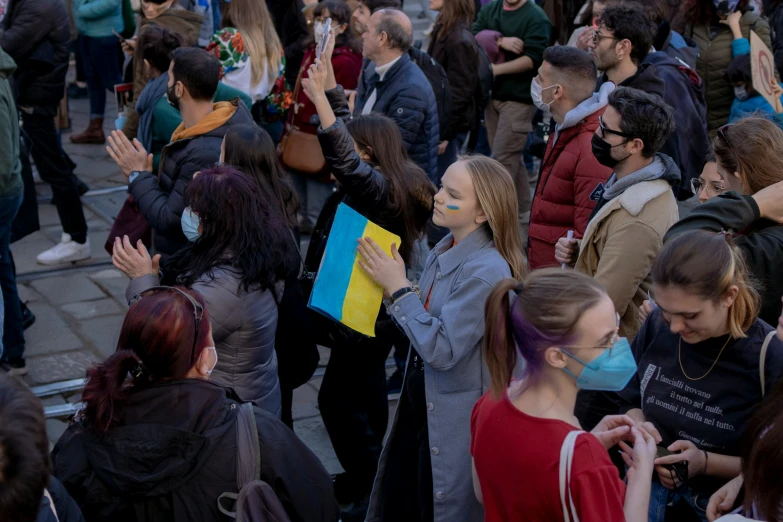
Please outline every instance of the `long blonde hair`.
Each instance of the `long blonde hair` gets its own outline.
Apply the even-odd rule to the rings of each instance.
[[[261,0],[232,0],[228,2],[224,1],[220,3],[222,7],[222,28],[234,28],[240,33],[251,63],[251,79],[254,86],[261,82],[265,67],[268,63],[268,79],[272,83],[278,76],[283,53],[282,45],[276,31],[265,1]]]
[[[524,256],[518,220],[518,204],[515,186],[510,174],[498,161],[484,156],[476,155],[467,155],[459,158],[469,173],[475,189],[479,205],[488,218],[488,223],[492,231],[496,249],[509,264],[514,280],[523,281],[528,272],[527,261]]]

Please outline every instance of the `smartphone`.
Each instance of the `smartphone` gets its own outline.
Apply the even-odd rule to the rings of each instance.
[[[688,465],[687,461],[683,461],[671,464],[664,465],[665,468],[671,470],[672,473],[676,475],[678,482],[683,483],[688,480]],[[661,458],[675,453],[670,451],[664,446],[657,446],[657,458]]]
[[[126,39],[124,38],[118,33],[113,29],[112,28],[112,33],[119,39],[121,43],[125,43]]]
[[[321,39],[316,48],[316,59],[320,59],[322,53],[326,50],[331,34],[331,25],[332,21],[331,18],[327,18],[326,22],[324,24],[324,32]]]

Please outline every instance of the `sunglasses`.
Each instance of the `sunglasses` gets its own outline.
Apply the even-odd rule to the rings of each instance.
[[[599,128],[601,133],[601,137],[605,139],[607,134],[613,134],[627,139],[631,139],[631,136],[623,132],[610,129],[603,124],[602,116],[599,116],[598,120],[599,122]]]
[[[133,305],[142,298],[154,292],[173,291],[178,293],[186,298],[190,302],[193,307],[193,312],[195,324],[193,341],[190,358],[190,364],[193,365],[195,353],[195,348],[198,338],[198,334],[201,321],[203,318],[204,310],[203,306],[190,295],[176,287],[162,286],[154,286],[136,295],[130,300],[130,304]]]

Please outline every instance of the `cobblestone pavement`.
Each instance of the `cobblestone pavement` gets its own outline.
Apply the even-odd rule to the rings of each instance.
[[[85,371],[90,365],[101,361],[113,352],[127,306],[123,296],[128,279],[113,267],[103,246],[114,218],[126,196],[125,180],[102,146],[94,145],[73,145],[64,132],[62,145],[77,165],[75,173],[90,186],[91,191],[82,198],[89,230],[92,258],[82,262],[54,267],[45,267],[36,263],[35,256],[57,243],[62,231],[55,207],[50,204],[51,191],[46,183],[37,183],[41,230],[11,245],[17,268],[20,297],[36,315],[36,323],[25,332],[28,373],[24,380],[38,391],[43,391],[42,386],[85,377]],[[321,381],[322,367],[310,382],[295,391],[293,409],[296,432],[319,457],[331,474],[341,471],[317,408],[317,396]],[[81,132],[88,124],[89,102],[85,99],[70,101],[70,114],[73,132]],[[52,394],[46,393],[42,400],[46,408],[61,408],[80,402],[80,391]],[[53,445],[67,426],[63,416],[54,416],[46,420],[50,440]],[[405,8],[413,22],[417,39],[429,22],[417,18],[419,5],[410,5]],[[104,127],[107,134],[113,129],[116,112],[109,96]],[[330,350],[322,349],[321,367],[325,366]]]

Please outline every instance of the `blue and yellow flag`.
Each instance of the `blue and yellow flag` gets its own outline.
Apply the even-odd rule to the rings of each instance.
[[[358,264],[359,255],[357,249],[359,238],[372,238],[390,257],[392,242],[400,248],[400,238],[385,230],[344,204],[340,204],[336,213],[323,257],[308,304],[310,308],[361,333],[370,337],[375,337],[375,323],[381,306],[383,291]]]

